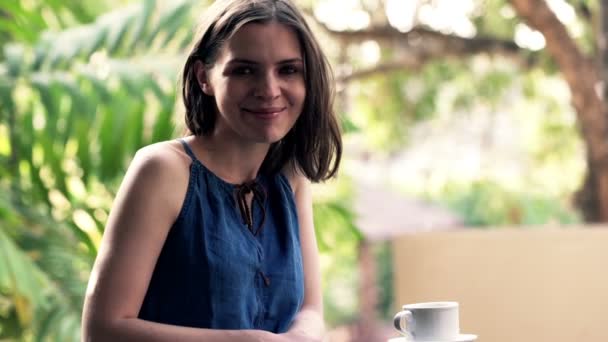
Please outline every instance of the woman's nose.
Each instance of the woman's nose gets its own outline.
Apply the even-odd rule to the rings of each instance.
[[[257,79],[254,91],[254,96],[263,99],[274,99],[280,95],[280,88],[279,81],[276,75],[272,74],[267,74]]]

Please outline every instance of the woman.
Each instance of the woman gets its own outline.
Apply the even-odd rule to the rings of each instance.
[[[336,173],[342,150],[339,128],[332,109],[331,74],[326,60],[303,17],[289,0],[220,0],[206,10],[198,37],[184,66],[182,92],[190,136],[145,147],[136,154],[119,189],[89,282],[83,313],[83,341],[320,341],[323,335],[322,300],[317,249],[313,225],[310,183],[328,179]]]

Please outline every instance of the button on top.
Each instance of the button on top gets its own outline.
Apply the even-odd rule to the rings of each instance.
[[[266,287],[270,286],[271,280],[270,282],[270,278],[265,275],[262,271],[259,271],[259,272],[263,279],[266,286]]]

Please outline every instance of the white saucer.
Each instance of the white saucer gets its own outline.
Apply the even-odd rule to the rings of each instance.
[[[476,340],[477,339],[477,335],[471,334],[460,334],[457,338],[452,340],[446,341],[421,340],[411,340],[405,337],[401,337],[393,338],[390,339],[386,342],[471,342]]]

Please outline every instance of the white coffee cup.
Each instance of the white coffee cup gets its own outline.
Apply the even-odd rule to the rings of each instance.
[[[457,341],[462,339],[463,335],[460,334],[459,321],[459,304],[456,302],[427,302],[404,305],[403,310],[397,313],[394,318],[394,326],[400,333],[406,336],[409,340],[417,342],[422,341]]]

